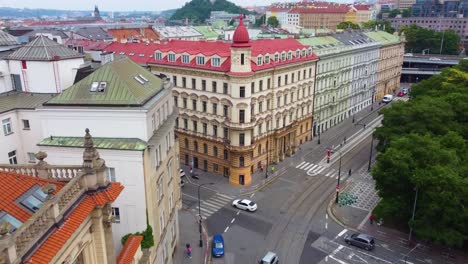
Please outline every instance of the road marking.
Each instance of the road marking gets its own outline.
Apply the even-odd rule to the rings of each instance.
[[[341,264],[349,264],[346,262],[336,258],[333,256],[329,256],[330,258]]]
[[[238,210],[236,214],[237,215],[241,214],[240,213],[240,210]]]
[[[298,168],[304,164],[305,163],[307,162],[304,161],[302,162],[298,165],[295,167]]]
[[[345,247],[343,245],[339,245],[338,248],[337,248],[332,252],[331,256],[333,256],[337,253],[342,249]]]
[[[304,168],[307,170],[312,171],[317,167],[320,165],[316,165],[312,164],[313,166],[309,168]]]
[[[321,168],[317,171],[316,172],[317,174],[322,172],[325,168],[326,167],[323,167]]]
[[[327,177],[330,177],[333,173],[333,171],[328,172],[325,176]]]
[[[353,252],[348,256],[346,257],[349,259],[351,259],[355,254]]]
[[[217,195],[225,198],[230,200],[234,198],[233,197],[225,195],[220,193],[216,193]]]
[[[328,214],[327,215],[326,213],[325,218],[328,219]]]
[[[231,221],[231,225],[235,220],[235,219],[234,217]]]
[[[306,169],[304,168],[311,166],[309,165],[314,165],[312,164],[311,164],[307,162],[308,163],[306,163],[300,167],[298,168],[301,169]]]
[[[392,264],[392,262],[386,260],[375,256],[364,252],[365,251],[359,250],[358,251],[359,253],[375,259],[385,263]],[[341,245],[339,246],[341,246],[350,250],[356,250],[353,248]],[[337,242],[333,241],[331,241],[329,242],[335,244],[340,245]]]
[[[199,209],[203,212],[207,212],[208,214],[212,214],[217,211],[215,210],[210,210],[204,207],[202,207]]]
[[[406,263],[409,264],[413,264],[415,263],[402,259],[400,259],[400,261],[406,264]]]
[[[198,200],[198,197],[196,197],[183,193],[181,194],[184,196],[186,196],[193,199]]]
[[[250,198],[254,198],[253,197],[255,194],[256,193],[252,193],[250,197]]]
[[[348,231],[349,230],[345,229],[341,231],[335,238],[336,238],[340,237]]]
[[[225,234],[229,229],[229,226],[227,227],[226,228],[224,231]]]
[[[328,229],[328,223],[326,221],[325,225],[325,229]]]

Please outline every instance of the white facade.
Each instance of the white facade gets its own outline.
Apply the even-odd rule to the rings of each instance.
[[[287,22],[286,24],[298,26],[300,25],[300,14],[298,13],[288,13],[287,16]]]
[[[77,58],[75,59],[53,61],[28,61],[10,60],[8,61],[9,67],[9,74],[18,76],[20,80],[21,90],[26,92],[39,93],[59,93],[72,85],[73,83],[78,69],[84,62],[83,58]],[[19,87],[18,84],[15,86]]]
[[[13,89],[12,86],[12,82],[11,77],[9,73],[9,70],[8,61],[4,60],[0,60],[0,94],[5,92],[10,91]]]
[[[266,11],[266,21],[267,21],[269,17],[273,16],[277,17],[278,21],[279,21],[279,25],[282,26],[288,24],[288,9],[284,9],[286,10],[270,11]]]

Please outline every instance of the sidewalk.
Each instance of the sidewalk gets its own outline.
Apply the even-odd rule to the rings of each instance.
[[[358,197],[356,204],[341,207],[333,201],[330,201],[328,213],[337,223],[348,229],[358,232],[366,233],[374,237],[380,242],[390,245],[395,245],[406,248],[408,252],[418,243],[418,247],[411,255],[419,255],[419,259],[430,259],[434,263],[451,263],[455,264],[467,263],[468,258],[467,254],[457,250],[453,250],[449,248],[430,244],[424,241],[419,241],[414,238],[411,243],[408,243],[408,232],[402,231],[385,226],[385,222],[383,225],[377,225],[378,219],[375,219],[374,224],[370,225],[369,218],[370,214],[377,204],[379,199],[375,190],[375,182],[364,167],[346,183],[341,193],[347,192]]]
[[[203,247],[199,247],[199,227],[198,222],[196,216],[192,214],[189,210],[181,209],[179,212],[179,227],[180,235],[178,243],[175,251],[174,260],[174,264],[204,264],[208,258],[209,249],[208,238],[206,232],[204,232],[203,237]],[[192,259],[188,258],[186,254],[186,245],[188,242],[192,248]]]
[[[360,123],[360,124],[367,123],[377,116],[377,112],[385,105],[380,105],[376,102],[371,112],[371,105],[355,114],[355,122],[352,124],[352,117],[346,119],[335,126],[330,128],[321,134],[320,139],[321,143],[319,145],[317,135],[312,140],[300,145],[295,154],[274,165],[275,169],[273,174],[269,170],[267,179],[265,176],[265,171],[261,172],[257,172],[253,174],[251,184],[247,186],[234,186],[230,184],[228,178],[221,175],[204,171],[200,169],[193,169],[194,174],[199,176],[198,180],[190,177],[190,166],[180,165],[187,175],[184,180],[191,182],[195,184],[214,183],[213,185],[203,187],[217,192],[236,197],[246,195],[260,190],[278,178],[285,174],[287,169],[298,161],[297,157],[306,158],[310,161],[318,162],[325,157],[327,147],[338,146],[346,137],[348,142],[352,140],[351,136],[357,132],[363,130],[363,127],[355,124]],[[323,155],[319,154],[323,151]],[[362,117],[365,120],[361,121]]]

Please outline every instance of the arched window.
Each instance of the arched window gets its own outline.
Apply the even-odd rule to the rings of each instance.
[[[197,153],[198,151],[198,142],[196,141],[194,141],[194,149]]]
[[[261,144],[259,144],[258,149],[258,155],[261,155]]]
[[[218,149],[215,145],[213,148],[213,154],[216,158],[218,155]]]
[[[204,142],[203,147],[204,154],[207,154],[208,152],[208,147],[206,143],[205,144]]]
[[[184,141],[185,145],[185,148],[189,148],[189,142],[187,138],[186,137]]]
[[[241,156],[239,158],[239,165],[240,167],[244,167],[244,158],[245,157]]]

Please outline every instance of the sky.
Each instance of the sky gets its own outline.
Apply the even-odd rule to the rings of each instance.
[[[105,11],[158,11],[183,7],[182,6],[191,0],[0,0],[0,7],[29,8],[59,9],[64,10],[94,10],[94,5],[98,5],[99,9]],[[267,6],[274,2],[297,2],[297,0],[229,0],[232,2],[241,6],[249,6],[256,5]]]

